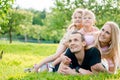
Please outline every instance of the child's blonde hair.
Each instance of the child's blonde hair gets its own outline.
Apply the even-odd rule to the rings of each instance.
[[[83,15],[83,11],[85,10],[78,8],[76,9],[75,9],[74,13],[73,11],[72,19],[75,17],[76,13],[81,13],[79,14]]]
[[[87,15],[89,15],[93,18],[94,22],[95,25],[96,19],[95,15],[91,10],[85,9],[84,10],[83,18]]]

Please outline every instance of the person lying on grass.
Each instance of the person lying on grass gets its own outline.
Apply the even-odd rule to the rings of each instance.
[[[74,31],[78,31],[82,33],[83,35],[84,33],[85,39],[87,46],[89,46],[89,45],[94,43],[95,39],[94,33],[98,31],[99,29],[93,25],[95,25],[95,15],[91,10],[83,9],[85,10],[78,9],[76,10],[75,11],[72,17],[74,24],[77,24],[75,25],[74,25],[72,24],[69,28],[68,32],[69,34]],[[48,69],[48,71],[55,71],[50,68],[52,68],[56,67],[56,64],[58,67],[59,62],[60,64],[61,58],[59,57],[56,57],[56,59],[55,58],[56,53],[55,55],[48,57],[42,61],[38,64],[34,66],[34,71],[36,72],[40,72]],[[69,42],[67,42],[69,37],[68,35],[67,37],[65,37],[62,41],[65,45]],[[57,51],[57,53],[59,49],[59,51],[63,51],[63,47],[64,49],[68,49],[66,48],[68,47],[64,48],[64,46],[60,46],[62,47],[59,47]],[[84,27],[80,28],[78,27],[80,26],[75,26],[77,25],[81,25]],[[53,60],[53,61],[50,63],[45,63],[51,60],[52,60]],[[59,56],[61,55],[61,52],[59,52]],[[62,52],[63,55],[65,53],[63,52]],[[52,59],[54,59],[56,60],[54,60]],[[57,54],[58,56],[58,53]]]
[[[101,72],[106,72],[112,74],[110,73],[114,74],[118,72],[116,71],[119,69],[117,69],[120,65],[120,52],[119,48],[120,44],[119,41],[120,37],[119,39],[120,35],[120,31],[118,26],[115,22],[111,21],[107,21],[103,26],[100,31],[97,38],[96,37],[95,45],[94,43],[92,47],[94,46],[100,50],[101,56],[101,61],[102,59],[101,63],[98,63],[91,67],[92,72],[96,73]],[[72,53],[71,51],[68,53]]]
[[[83,9],[78,8],[76,9],[75,10],[72,15],[71,18],[72,16],[72,24],[67,28],[66,33],[61,40],[59,44],[55,54],[49,56],[44,59],[39,63],[33,66],[35,68],[33,70],[36,72],[40,72],[46,70],[47,70],[48,67],[48,71],[51,71],[51,67],[53,67],[61,61],[57,60],[59,61],[54,61],[59,58],[61,54],[62,54],[66,51],[67,47],[67,42],[69,35],[72,31],[76,31],[81,29],[82,27],[82,18],[84,11]],[[28,71],[32,70],[33,69],[28,69]],[[24,70],[27,71],[27,69]]]
[[[106,69],[108,73],[112,73],[113,74],[117,73],[117,70],[119,69],[117,69],[120,65],[120,41],[119,43],[120,39],[119,41],[120,37],[120,32],[119,27],[115,22],[111,21],[107,21],[103,26],[101,29],[97,39],[96,39],[95,43],[95,47],[96,47],[100,50],[101,54],[102,62],[102,66],[103,64]],[[91,70],[94,70],[94,72],[99,72],[104,69],[103,68],[103,67],[98,64],[97,64],[91,68],[93,69]]]
[[[69,28],[68,32],[69,34],[74,31],[78,31],[82,33],[83,35],[84,33],[84,35],[86,39],[85,40],[88,47],[89,45],[94,43],[95,39],[94,36],[95,38],[94,33],[100,30],[98,28],[94,26],[95,24],[95,15],[91,10],[85,9],[84,10],[80,9],[76,9],[74,13],[73,14],[72,19],[75,25],[72,24]],[[61,51],[60,53],[61,50],[63,55],[64,51],[67,49],[68,43],[67,45],[68,41],[67,43],[69,37],[68,33],[67,35],[68,36],[63,39],[62,40],[62,44],[66,45],[66,49],[65,46],[63,46],[59,47],[57,51],[57,56],[58,54],[59,52],[59,56],[60,56],[61,55]],[[55,57],[47,57],[49,58],[47,58],[39,63],[40,64],[35,65],[34,68],[36,72],[41,71],[43,71],[43,69],[45,66],[46,65],[42,66],[40,66],[44,64],[42,63],[45,62],[51,59],[51,60],[55,58]],[[53,60],[53,62],[46,64],[49,68],[48,71],[51,71],[51,68],[50,67],[54,68],[57,64],[58,65],[61,60],[60,57],[58,57],[56,57],[56,58],[57,59]],[[80,25],[82,26],[80,29]],[[77,25],[79,26],[76,26]]]
[[[84,37],[81,33],[77,32],[74,32],[70,35],[69,40],[69,47],[66,52],[64,58],[64,59],[60,64],[59,68],[58,69],[58,73],[67,74],[77,75],[81,74],[79,75],[84,74],[93,74],[92,69],[91,71],[91,67],[95,65],[96,64],[101,62],[101,56],[100,52],[97,48],[93,47],[89,48],[90,49],[85,49],[86,43]]]

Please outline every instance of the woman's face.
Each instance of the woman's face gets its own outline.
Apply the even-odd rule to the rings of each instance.
[[[94,22],[94,19],[92,15],[88,14],[84,16],[83,17],[83,25],[86,26],[93,26]]]
[[[111,30],[110,26],[106,24],[106,25],[103,26],[100,32],[99,41],[103,43],[110,43],[111,39]]]
[[[73,22],[76,26],[80,26],[82,23],[82,14],[78,13],[76,13],[73,18],[73,20],[72,18]]]

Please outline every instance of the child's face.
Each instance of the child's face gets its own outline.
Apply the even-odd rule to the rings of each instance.
[[[78,13],[76,13],[73,18],[74,19],[72,19],[74,24],[77,26],[81,25],[82,23],[82,14]]]
[[[89,26],[87,27],[92,26],[93,26],[94,22],[95,21],[93,16],[89,14],[85,14],[87,15],[84,15],[82,19],[83,19],[82,22],[83,20],[83,25],[85,26]]]

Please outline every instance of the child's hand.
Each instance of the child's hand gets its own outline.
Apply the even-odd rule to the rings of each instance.
[[[62,59],[62,61],[65,65],[69,65],[71,63],[71,59],[64,55],[61,55]]]
[[[33,68],[34,73],[35,72],[38,72],[39,67],[36,63]]]

